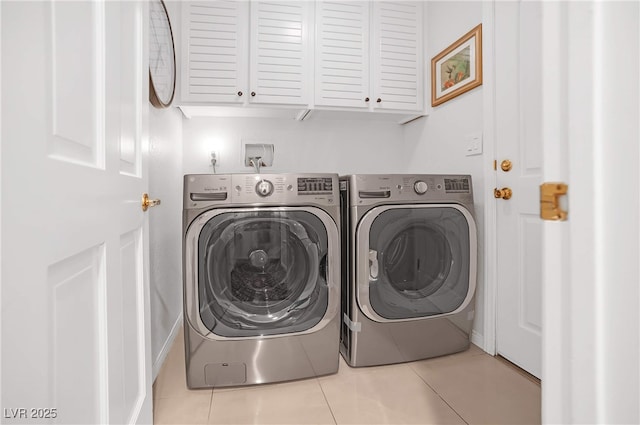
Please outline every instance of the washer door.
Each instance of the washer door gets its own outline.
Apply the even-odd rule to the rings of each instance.
[[[213,334],[223,337],[245,337],[273,335],[306,331],[319,324],[329,308],[329,290],[327,282],[327,263],[330,240],[326,224],[315,214],[308,211],[251,209],[239,210],[211,211],[198,218],[189,231],[186,243],[197,244],[197,249],[193,252],[197,274],[197,303],[200,322]]]
[[[451,204],[430,204],[410,206],[386,206],[374,208],[365,215],[357,229],[358,247],[358,302],[364,313],[374,321],[392,321],[423,318],[455,313],[466,307],[473,297],[476,278],[476,232],[475,223],[470,213],[462,206]]]

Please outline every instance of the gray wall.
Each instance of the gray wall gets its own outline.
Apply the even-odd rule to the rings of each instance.
[[[310,119],[300,122],[290,118],[193,118],[184,122],[184,147],[183,166],[186,173],[211,173],[210,150],[216,150],[220,156],[216,171],[222,173],[252,172],[252,168],[243,166],[243,143],[274,143],[275,152],[273,167],[262,169],[267,173],[305,172],[356,173],[382,173],[401,172],[405,167],[405,161],[401,153],[403,144],[403,127],[395,123],[382,121]]]
[[[153,376],[155,380],[181,322],[182,306],[182,277],[181,273],[182,259],[181,248],[182,180],[182,114],[175,108],[160,110],[150,107],[149,122],[149,193],[152,198],[161,198],[162,204],[149,210],[150,288],[151,340],[152,348]]]

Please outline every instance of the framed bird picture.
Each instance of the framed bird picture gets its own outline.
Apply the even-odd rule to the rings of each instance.
[[[470,90],[482,84],[482,23],[464,35],[436,56],[431,61],[431,106],[437,106]]]

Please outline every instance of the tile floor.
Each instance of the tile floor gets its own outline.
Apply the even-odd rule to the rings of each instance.
[[[351,368],[341,359],[339,372],[333,375],[285,383],[236,388],[193,390],[186,389],[182,335],[179,334],[154,384],[154,424],[536,424],[540,424],[540,384],[505,361],[491,357],[475,346],[465,352],[443,357],[403,364],[364,368]]]

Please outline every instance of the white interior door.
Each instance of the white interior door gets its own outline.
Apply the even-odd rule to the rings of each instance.
[[[568,221],[544,223],[544,350],[543,423],[562,423],[640,424],[640,290],[640,143],[640,84],[637,78],[625,80],[622,89],[612,89],[611,63],[617,63],[623,51],[624,75],[640,75],[640,4],[636,2],[545,2],[543,7],[545,28],[543,43],[544,85],[544,139],[545,181],[562,181],[568,184]],[[557,69],[581,71],[558,73]]]
[[[542,291],[542,221],[539,217],[539,186],[542,181],[542,90],[541,41],[542,34],[541,3],[523,1],[519,2],[495,2],[495,15],[496,147],[497,169],[496,181],[499,189],[509,188],[513,191],[510,199],[496,199],[497,229],[497,308],[496,349],[498,353],[537,377],[541,377]],[[511,171],[503,171],[500,164],[505,160],[511,160],[512,166]]]
[[[6,423],[27,423],[46,416],[51,423],[148,423],[152,422],[148,316],[147,223],[140,206],[140,196],[147,188],[145,146],[148,96],[146,44],[147,10],[144,2],[27,2],[2,2],[2,223],[2,403]]]

